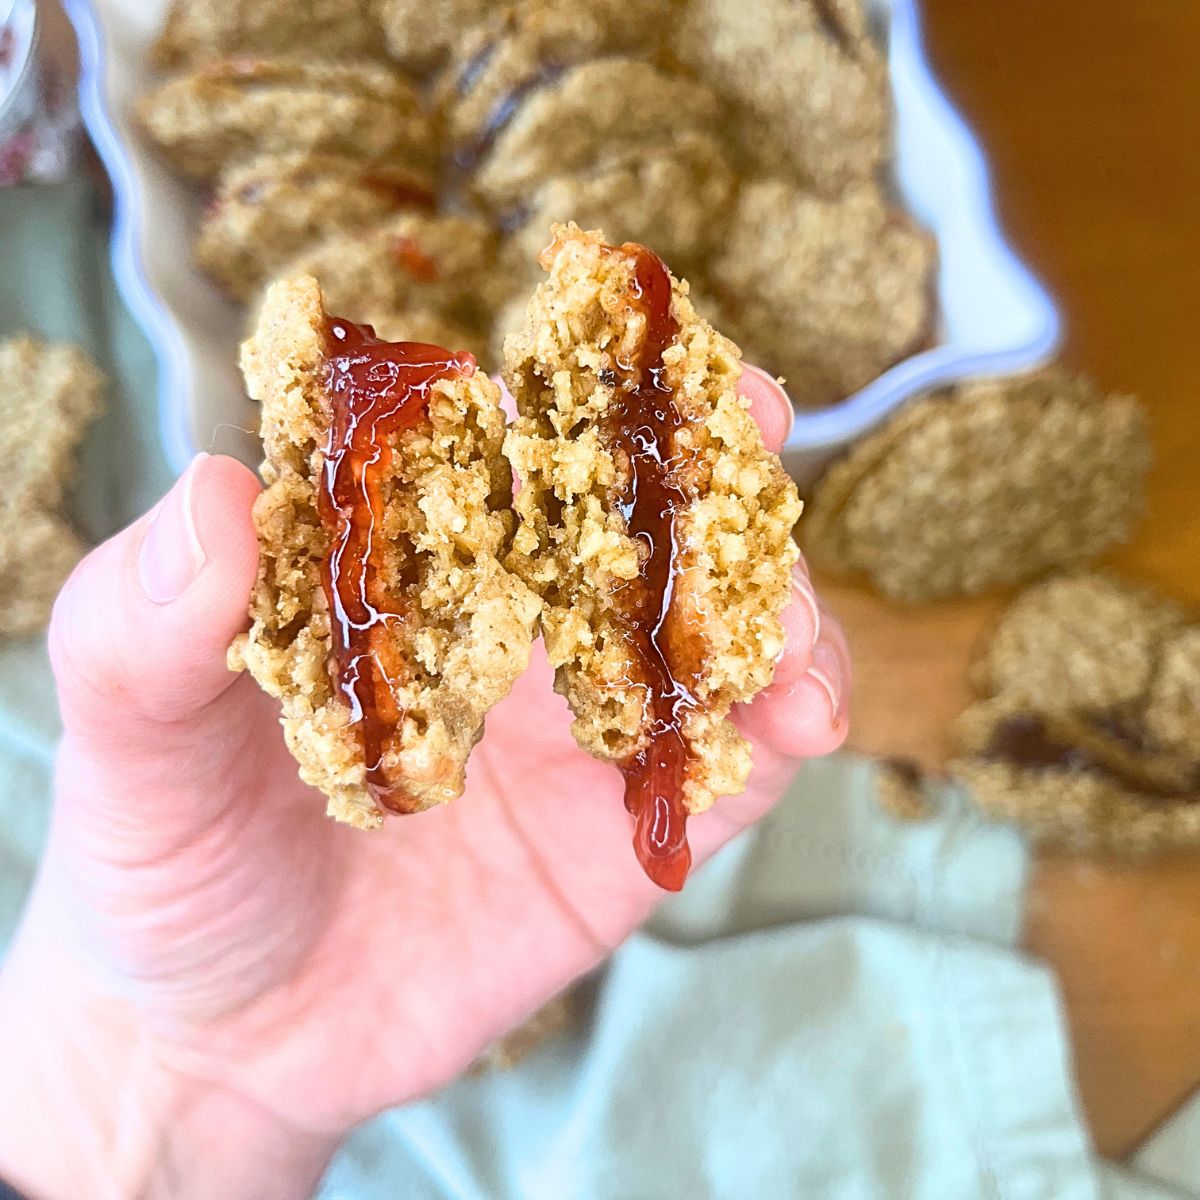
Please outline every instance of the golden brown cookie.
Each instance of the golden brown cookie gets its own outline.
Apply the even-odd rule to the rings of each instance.
[[[409,340],[449,344],[478,353],[484,349],[491,310],[501,282],[496,274],[496,234],[485,222],[466,216],[422,214],[409,212],[359,230],[336,234],[295,258],[286,273],[307,274],[319,279],[329,308],[354,321],[373,325],[385,340],[403,335]]]
[[[503,209],[521,204],[544,179],[583,170],[611,145],[639,145],[647,148],[671,145],[683,132],[706,129],[716,118],[719,104],[711,91],[698,82],[665,74],[646,62],[612,56],[565,68],[551,64],[490,112],[459,151],[460,161],[472,169],[471,185],[476,195],[489,205]]]
[[[734,111],[731,141],[757,174],[787,174],[827,196],[837,196],[850,185],[870,183],[879,175],[888,153],[891,106],[885,55],[868,28],[860,0],[689,0],[673,24],[673,48],[678,58],[724,98]]]
[[[435,163],[438,141],[432,119],[422,110],[416,89],[396,73],[378,64],[330,62],[292,58],[233,57],[212,62],[162,84],[141,99],[136,112],[144,130],[182,173],[200,179],[212,178],[231,163],[262,154],[312,153],[333,154],[371,164],[389,163],[405,169],[423,169]]]
[[[1183,608],[1147,588],[1104,574],[1081,572],[1057,576],[1025,589],[1005,610],[973,668],[973,681],[981,693],[989,696],[1001,693],[1024,698],[1041,711],[1102,711],[1127,705],[1145,694],[1155,673],[1165,640],[1185,623]]]
[[[638,245],[608,246],[601,235],[559,226],[543,260],[549,274],[529,305],[524,325],[507,346],[505,377],[521,414],[506,439],[506,452],[522,484],[514,502],[520,522],[510,563],[543,598],[542,630],[558,688],[573,709],[575,738],[590,754],[620,767],[626,778],[626,803],[637,818],[635,846],[648,873],[664,887],[681,887],[690,860],[685,833],[686,815],[707,809],[717,796],[741,792],[751,767],[749,745],[727,718],[732,704],[749,699],[770,682],[785,637],[778,616],[789,600],[791,568],[799,555],[790,535],[801,509],[794,486],[763,441],[736,386],[742,369],[737,348],[694,314],[686,289],[654,255]]]
[[[414,70],[423,71],[435,66],[479,25],[485,21],[496,6],[495,0],[375,0],[376,14],[385,34],[388,51],[397,61]]]
[[[252,299],[299,252],[338,232],[356,230],[376,223],[400,209],[432,210],[435,204],[433,175],[384,165],[368,166],[337,155],[267,155],[234,165],[222,174],[214,197],[204,212],[195,253],[200,266],[233,297],[244,302]]]
[[[370,0],[173,0],[152,56],[157,67],[174,68],[232,55],[312,54],[328,59],[378,56],[382,49],[382,33],[372,14]]]
[[[1144,415],[1134,398],[1103,394],[1089,381],[1052,368],[1027,376],[979,380],[916,400],[880,429],[861,440],[819,482],[804,533],[805,551],[826,570],[866,575],[886,595],[908,603],[924,603],[943,597],[975,594],[1093,558],[1127,537],[1143,506],[1143,488],[1150,455]]]
[[[378,342],[366,331],[326,314],[317,281],[301,276],[270,288],[255,335],[243,349],[243,367],[250,395],[262,403],[265,490],[254,507],[262,557],[251,603],[252,628],[230,648],[231,667],[248,669],[268,693],[281,699],[283,729],[304,780],[326,793],[330,815],[364,828],[380,825],[384,811],[413,812],[460,796],[468,754],[481,734],[484,717],[527,665],[539,600],[502,564],[511,532],[511,475],[501,452],[504,424],[497,389],[467,356],[427,346]]]
[[[67,343],[48,343],[24,334],[0,342],[0,453],[12,472],[0,503],[0,636],[33,632],[46,624],[55,594],[83,552],[82,542],[59,513],[66,487],[74,472],[74,452],[83,432],[100,411],[104,377],[87,353]]]
[[[761,180],[744,186],[711,266],[709,283],[726,310],[729,328],[755,364],[784,377],[793,400],[802,407],[817,407],[840,401],[919,348],[929,337],[934,311],[933,277],[935,250],[933,239],[890,205],[876,185],[860,185],[832,201],[780,180]]]
[[[1044,713],[1031,709],[1025,699],[1003,695],[972,706],[954,727],[960,755],[949,764],[952,776],[965,784],[973,801],[990,817],[1019,825],[1033,840],[1057,844],[1076,851],[1141,854],[1161,848],[1200,845],[1200,771],[1196,760],[1171,759],[1142,744],[1134,727],[1113,727],[1078,714]]]

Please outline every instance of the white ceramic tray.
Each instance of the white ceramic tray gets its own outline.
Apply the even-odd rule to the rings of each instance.
[[[886,28],[896,116],[896,189],[913,214],[935,235],[939,247],[937,337],[932,348],[904,360],[839,405],[798,415],[785,455],[790,470],[803,481],[810,481],[827,461],[923,389],[973,375],[1033,369],[1052,354],[1059,339],[1059,318],[1052,300],[1007,245],[996,223],[985,159],[973,136],[933,79],[924,54],[915,0],[870,0]],[[156,348],[160,364],[160,406],[164,444],[171,461],[181,469],[195,449],[222,450],[255,461],[253,409],[243,393],[233,353],[244,318],[191,263],[198,200],[193,189],[173,176],[137,135],[131,124],[132,103],[152,82],[146,54],[166,8],[166,0],[66,0],[82,46],[81,106],[84,120],[112,178],[115,196],[114,267],[126,300]]]

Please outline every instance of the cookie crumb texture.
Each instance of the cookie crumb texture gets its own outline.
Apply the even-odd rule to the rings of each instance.
[[[74,474],[74,452],[83,432],[100,411],[104,377],[87,353],[70,344],[48,343],[25,334],[0,342],[0,453],[14,471],[0,501],[0,635],[32,634],[46,625],[56,593],[84,551],[83,543],[60,512],[66,486]]]
[[[521,483],[515,502],[519,522],[510,563],[543,599],[542,630],[557,684],[575,716],[573,731],[580,745],[599,759],[622,766],[648,747],[652,705],[634,647],[621,590],[638,581],[645,546],[630,535],[620,504],[632,474],[628,455],[615,445],[608,426],[630,363],[638,363],[650,322],[631,301],[636,259],[627,247],[606,247],[603,234],[556,226],[554,242],[542,258],[550,277],[537,288],[521,329],[508,341],[505,376],[520,411],[504,445]],[[790,534],[801,508],[794,486],[769,452],[736,388],[742,366],[737,348],[694,313],[685,284],[672,280],[670,310],[679,330],[662,357],[662,375],[678,415],[668,475],[687,503],[675,516],[671,599],[665,640],[673,676],[685,680],[698,705],[683,714],[683,732],[692,752],[682,790],[686,812],[701,812],[720,795],[741,792],[750,770],[750,747],[727,718],[732,704],[748,700],[770,682],[785,637],[778,616],[790,598],[790,571],[799,554]]]
[[[482,732],[484,716],[527,665],[539,603],[536,596],[501,563],[510,537],[511,475],[501,452],[504,424],[497,387],[479,372],[440,380],[429,389],[428,418],[391,435],[391,466],[383,485],[383,543],[378,576],[390,596],[403,598],[405,619],[385,627],[387,661],[404,664],[391,689],[401,723],[385,745],[382,767],[413,811],[449,801],[463,792],[466,759]],[[333,637],[324,581],[332,539],[319,510],[319,489],[333,412],[323,376],[328,352],[324,303],[315,279],[301,277],[277,283],[268,291],[255,336],[243,347],[243,369],[251,396],[262,403],[265,490],[254,506],[262,558],[251,601],[252,628],[230,648],[230,666],[247,668],[268,693],[282,700],[282,727],[303,779],[327,794],[329,815],[366,829],[382,824],[382,814],[368,787],[363,738],[331,673]]]

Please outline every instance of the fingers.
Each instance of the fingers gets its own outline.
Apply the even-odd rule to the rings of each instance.
[[[246,623],[247,603],[257,564],[257,543],[250,507],[260,489],[254,474],[232,459],[199,455],[155,509],[88,555],[68,581],[55,607],[49,642],[66,730],[99,743],[120,744],[150,737],[154,726],[186,721],[217,698],[235,680],[225,662],[229,642]]]
[[[738,387],[738,393],[750,401],[752,415],[760,428],[766,448],[774,453],[779,453],[791,431],[794,420],[794,411],[790,398],[778,382],[758,367],[746,365]]]
[[[794,600],[781,616],[789,639],[770,687],[736,715],[736,722],[747,736],[788,757],[803,758],[827,754],[840,746],[848,733],[848,708],[852,682],[852,671],[848,647],[840,625],[816,598],[803,565],[794,571]]]

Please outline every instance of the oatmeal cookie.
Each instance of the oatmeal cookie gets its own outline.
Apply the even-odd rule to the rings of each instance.
[[[496,9],[495,0],[374,0],[377,18],[384,32],[387,48],[392,57],[409,68],[422,71],[435,67]]]
[[[231,667],[248,668],[264,689],[281,700],[284,732],[304,780],[326,793],[330,815],[367,829],[381,824],[384,809],[410,813],[460,796],[468,754],[481,734],[484,716],[527,665],[539,601],[502,563],[511,532],[511,475],[500,451],[504,428],[498,389],[465,357],[430,347],[377,342],[362,330],[327,315],[317,281],[301,276],[270,288],[255,335],[243,349],[243,367],[250,395],[262,403],[265,490],[254,507],[262,558],[251,602],[252,628],[230,648]]]
[[[735,197],[736,177],[720,145],[709,133],[685,132],[670,146],[650,149],[639,146],[612,153],[577,174],[556,176],[539,185],[519,211],[520,223],[510,222],[511,236],[506,242],[503,260],[508,274],[515,279],[526,279],[537,269],[538,256],[549,240],[552,225],[572,219],[583,228],[603,227],[612,239],[647,244],[679,270],[690,272],[706,267],[708,259],[727,231],[727,216]]]
[[[945,597],[975,594],[1094,558],[1128,536],[1143,506],[1143,489],[1150,456],[1144,413],[1134,398],[1102,394],[1091,382],[1051,367],[1028,376],[977,380],[918,399],[882,428],[857,443],[819,482],[805,530],[805,548],[814,562],[831,571],[865,574],[884,594],[906,603],[922,603]]]
[[[758,180],[743,187],[718,252],[712,262],[709,283],[726,309],[730,331],[757,365],[785,377],[790,395],[800,407],[820,407],[843,399],[916,350],[930,335],[934,311],[933,275],[936,251],[933,239],[890,205],[876,186],[862,185],[831,202],[782,180]]]
[[[470,184],[480,200],[501,210],[520,205],[544,179],[580,171],[594,162],[612,144],[637,145],[647,149],[673,145],[684,132],[704,130],[715,122],[719,104],[710,89],[688,79],[665,74],[650,64],[630,58],[610,57],[564,68],[551,64],[503,103],[495,107],[457,152],[459,162],[474,170]]]
[[[1130,730],[1109,731],[1108,726],[1077,714],[1038,712],[1023,698],[1003,695],[974,705],[964,713],[954,728],[960,755],[950,763],[950,773],[966,786],[973,801],[990,817],[1019,825],[1035,841],[1054,843],[1076,851],[1141,854],[1162,848],[1200,845],[1200,774],[1195,759],[1173,759],[1141,744]]]
[[[316,54],[329,59],[379,56],[383,36],[372,14],[369,0],[173,0],[161,33],[151,52],[155,65],[165,70],[232,55]]]
[[[729,102],[733,110],[731,143],[741,149],[749,167],[759,174],[791,173],[800,183],[832,198],[853,184],[871,183],[879,174],[888,155],[891,106],[885,55],[868,29],[860,0],[690,0],[673,24],[673,48],[677,58]]]
[[[310,274],[319,280],[329,308],[351,320],[373,325],[380,336],[449,345],[477,352],[486,346],[486,330],[501,282],[495,267],[497,237],[489,225],[472,217],[410,213],[400,214],[369,227],[337,234],[299,255],[288,267],[287,274]]]
[[[681,887],[688,863],[685,817],[708,808],[717,796],[741,792],[751,766],[749,746],[727,717],[732,704],[748,700],[770,682],[785,637],[778,616],[789,600],[791,568],[799,555],[790,533],[802,509],[793,484],[768,451],[737,387],[741,367],[738,349],[694,314],[685,283],[675,281],[658,258],[639,245],[607,246],[602,235],[560,225],[542,260],[550,275],[534,294],[523,326],[507,346],[505,377],[520,413],[504,444],[521,484],[514,502],[520,522],[510,563],[543,598],[542,630],[558,688],[573,709],[575,739],[592,755],[620,766],[626,778],[626,803],[637,816],[636,848],[649,874],[664,887]]]
[[[1133,703],[1147,691],[1165,641],[1186,622],[1182,607],[1148,589],[1104,574],[1081,572],[1057,576],[1025,589],[1005,610],[973,667],[973,681],[981,694],[1023,697],[1042,711],[1068,710],[1101,711]]]
[[[1174,751],[1200,759],[1200,627],[1192,625],[1167,640],[1160,653],[1156,672],[1147,697],[1145,719],[1147,731],[1157,743]]]
[[[86,352],[65,343],[48,343],[24,334],[0,342],[0,454],[9,466],[11,476],[0,500],[0,636],[33,632],[46,624],[55,594],[84,551],[82,542],[59,513],[66,487],[74,472],[74,452],[83,432],[100,411],[104,377]]]
[[[215,61],[162,84],[141,99],[136,113],[146,133],[183,174],[210,180],[229,164],[261,154],[308,153],[336,154],[363,163],[389,163],[407,169],[424,169],[436,163],[438,141],[432,120],[422,109],[415,88],[396,73],[380,65],[283,58],[236,57]]]
[[[195,253],[200,266],[235,299],[248,302],[299,252],[339,231],[351,231],[376,223],[400,209],[432,209],[435,204],[433,175],[381,165],[371,167],[337,155],[263,155],[233,166],[221,175],[214,197],[204,212]]]

